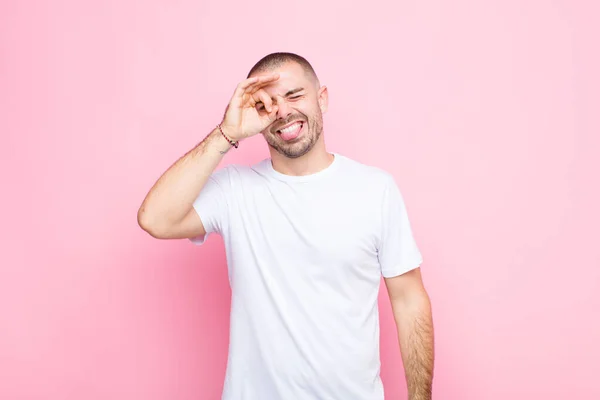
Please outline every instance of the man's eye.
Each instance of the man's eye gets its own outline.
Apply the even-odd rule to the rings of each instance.
[[[291,100],[295,100],[300,98],[304,95],[296,95],[298,96],[294,96],[290,97]]]

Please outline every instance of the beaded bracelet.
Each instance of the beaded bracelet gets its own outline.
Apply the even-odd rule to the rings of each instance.
[[[230,145],[236,148],[238,148],[239,144],[240,143],[236,141],[236,142],[233,141],[226,136],[221,127],[219,123],[217,126],[219,129],[224,138],[230,143]]]

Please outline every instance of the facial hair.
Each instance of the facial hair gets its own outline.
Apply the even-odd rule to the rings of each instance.
[[[323,126],[322,114],[320,109],[317,109],[315,117],[309,117],[302,113],[297,113],[290,116],[284,121],[277,123],[276,127],[282,127],[292,121],[299,120],[303,120],[305,132],[303,136],[297,141],[289,143],[280,138],[275,129],[268,128],[263,134],[269,146],[274,149],[279,153],[289,158],[297,158],[303,156],[311,150],[322,134]]]

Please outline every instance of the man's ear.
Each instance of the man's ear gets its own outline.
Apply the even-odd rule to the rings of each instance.
[[[318,94],[318,100],[320,109],[322,114],[326,113],[328,108],[328,90],[326,86],[323,86],[319,89]]]

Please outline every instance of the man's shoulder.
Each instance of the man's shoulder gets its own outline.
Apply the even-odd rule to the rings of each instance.
[[[216,170],[211,174],[211,178],[219,182],[227,182],[231,183],[235,181],[245,181],[256,177],[265,173],[267,158],[251,165],[245,165],[234,163],[228,164]]]
[[[358,183],[366,183],[372,185],[379,184],[386,185],[394,179],[392,174],[383,168],[340,154],[343,166],[342,170],[350,177]]]
[[[378,187],[383,188],[394,182],[394,177],[390,172],[378,166],[370,164],[342,154],[334,153],[339,159],[335,161],[339,163],[335,174],[331,176],[346,182],[352,182],[353,185],[364,186],[374,189]],[[250,165],[245,165],[232,163],[224,166],[213,173],[211,177],[219,182],[235,183],[233,182],[245,182],[249,183],[264,182],[264,178],[271,175],[270,159],[266,158],[254,163]]]

